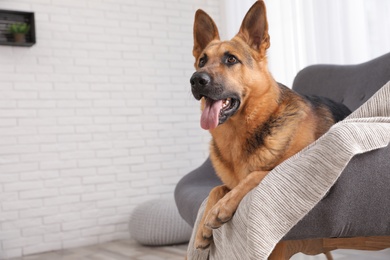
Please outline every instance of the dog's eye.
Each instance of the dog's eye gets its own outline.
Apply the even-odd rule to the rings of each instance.
[[[205,65],[207,61],[207,57],[205,56],[201,58],[200,57],[198,65],[200,68],[204,66]]]
[[[232,55],[229,55],[226,59],[226,64],[231,65],[236,64],[238,61],[236,57]]]

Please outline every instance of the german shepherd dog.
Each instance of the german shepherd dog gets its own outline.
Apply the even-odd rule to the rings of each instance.
[[[268,70],[266,52],[270,45],[265,5],[263,1],[257,1],[250,9],[244,19],[237,35],[229,41],[220,41],[217,27],[211,17],[200,9],[195,13],[193,53],[196,71],[190,79],[192,94],[197,100],[201,100],[201,127],[209,131],[212,136],[210,147],[210,157],[217,174],[224,184],[216,187],[211,191],[195,237],[195,248],[206,249],[212,241],[212,231],[231,219],[240,202],[247,193],[259,184],[264,177],[275,167],[320,137],[336,122],[342,119],[351,112],[345,106],[324,98],[302,96],[275,81]]]

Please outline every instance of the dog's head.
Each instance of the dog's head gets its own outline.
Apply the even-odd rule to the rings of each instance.
[[[199,10],[195,13],[194,32],[194,41],[193,54],[195,58],[195,65],[196,71],[192,76],[190,80],[192,93],[197,100],[202,100],[202,109],[201,124],[202,128],[211,130],[224,123],[236,114],[244,107],[248,96],[256,87],[256,92],[261,92],[262,86],[267,79],[264,74],[268,71],[266,64],[266,50],[270,45],[266,15],[266,9],[263,1],[257,1],[249,10],[244,19],[237,35],[229,41],[220,41],[218,30],[212,18],[203,11]]]

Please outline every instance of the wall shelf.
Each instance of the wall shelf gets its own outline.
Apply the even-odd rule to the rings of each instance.
[[[18,46],[27,47],[34,45],[36,43],[35,28],[35,24],[34,13],[32,12],[13,11],[7,10],[0,10],[0,45]],[[9,26],[15,23],[25,23],[30,25],[30,29],[26,36],[26,41],[22,43],[15,42],[13,35],[8,31]]]

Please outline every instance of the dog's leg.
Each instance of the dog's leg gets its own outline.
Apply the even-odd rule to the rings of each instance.
[[[258,185],[261,181],[270,171],[253,171],[235,187],[216,203],[211,209],[206,217],[205,221],[205,225],[210,228],[214,229],[218,228],[231,219],[239,204],[246,194]]]
[[[229,190],[225,185],[221,185],[216,187],[211,190],[209,195],[205,209],[197,230],[195,241],[195,248],[200,249],[205,249],[210,246],[212,239],[212,229],[209,227],[205,225],[205,220],[211,208],[222,198],[229,192]]]

